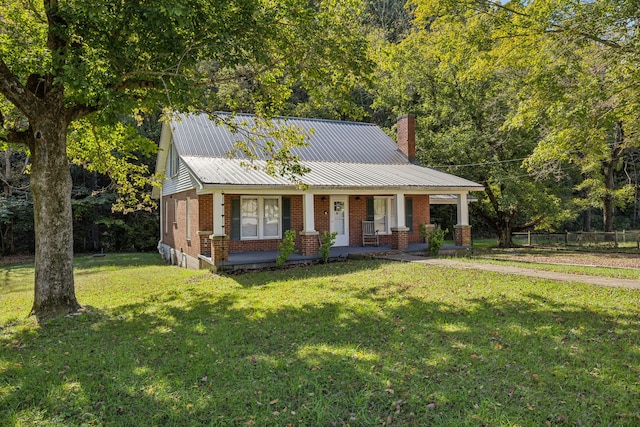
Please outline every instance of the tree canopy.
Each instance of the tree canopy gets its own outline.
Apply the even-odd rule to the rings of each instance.
[[[98,151],[87,146],[115,137],[118,147],[101,147],[110,151],[122,149],[127,130],[117,124],[122,115],[148,113],[162,108],[166,111],[204,109],[218,105],[223,98],[233,109],[235,93],[225,92],[225,85],[232,81],[244,81],[251,86],[248,97],[255,112],[264,115],[275,114],[291,95],[293,84],[312,92],[324,81],[341,83],[325,86],[341,90],[368,68],[366,43],[359,26],[360,3],[356,1],[245,0],[225,1],[188,0],[156,1],[2,0],[0,23],[0,110],[3,141],[27,145],[31,155],[30,178],[34,204],[36,247],[36,265],[34,315],[45,315],[79,309],[73,286],[71,190],[68,155],[91,157],[92,165],[100,165]],[[71,140],[81,149],[68,151]]]

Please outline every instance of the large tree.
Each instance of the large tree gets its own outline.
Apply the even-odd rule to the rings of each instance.
[[[513,109],[504,125],[505,130],[536,129],[540,134],[540,141],[527,163],[530,172],[540,177],[556,177],[564,180],[577,176],[583,178],[573,181],[576,205],[584,209],[595,207],[602,209],[604,231],[613,231],[614,208],[623,206],[633,198],[633,186],[616,178],[640,142],[639,122],[640,110],[640,73],[637,66],[640,56],[640,41],[638,30],[639,3],[621,0],[506,2],[494,0],[422,0],[415,3],[425,6],[432,20],[442,16],[472,16],[486,21],[491,28],[493,44],[490,54],[490,63],[515,67],[522,71],[515,83],[518,88]]]
[[[472,206],[473,211],[497,234],[499,246],[512,246],[512,233],[531,227],[550,228],[566,219],[567,215],[555,185],[537,180],[535,176],[528,174],[522,164],[535,148],[541,134],[535,129],[515,129],[504,126],[518,103],[521,68],[493,60],[492,53],[502,43],[496,36],[492,18],[471,9],[453,10],[442,7],[438,2],[415,1],[416,29],[398,44],[389,44],[380,50],[380,62],[376,106],[391,111],[396,115],[407,111],[418,114],[418,159],[423,163],[482,183],[486,190]]]
[[[353,72],[368,65],[363,54],[365,44],[358,31],[359,2],[284,0],[161,0],[152,2],[128,0],[0,0],[0,110],[3,126],[0,136],[4,141],[27,145],[31,155],[30,176],[34,207],[36,247],[35,262],[35,295],[32,313],[41,318],[80,309],[74,290],[71,191],[67,137],[71,125],[83,118],[99,125],[112,125],[123,114],[150,112],[162,107],[174,110],[202,108],[201,100],[219,97],[221,84],[231,79],[251,79],[255,110],[267,114],[275,113],[290,95],[293,83],[310,88],[324,80],[351,81]]]

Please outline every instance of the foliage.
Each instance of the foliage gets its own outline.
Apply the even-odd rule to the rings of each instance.
[[[519,70],[492,59],[491,54],[498,44],[490,19],[472,10],[431,12],[431,3],[417,1],[415,10],[416,18],[414,31],[397,44],[385,46],[378,51],[379,68],[374,107],[387,111],[396,116],[408,112],[417,114],[417,157],[421,163],[483,184],[487,191],[483,194],[478,194],[479,202],[471,205],[473,219],[481,217],[499,237],[500,246],[511,246],[511,233],[530,227],[554,226],[563,222],[568,214],[560,200],[565,197],[553,181],[538,181],[522,167],[523,160],[533,152],[539,138],[538,129],[512,129],[504,127],[519,97]],[[522,191],[524,185],[528,191]]]
[[[220,2],[181,0],[146,2],[112,0],[100,1],[46,0],[42,2],[3,0],[0,31],[0,137],[3,142],[27,145],[32,157],[30,181],[35,211],[36,273],[33,314],[75,311],[79,306],[74,295],[72,220],[67,147],[77,162],[97,171],[110,172],[123,203],[138,208],[148,205],[149,199],[132,190],[147,187],[146,168],[140,164],[130,165],[137,155],[134,151],[145,151],[152,145],[134,136],[133,129],[117,124],[124,117],[151,114],[163,108],[166,112],[203,110],[214,111],[225,99],[235,112],[241,109],[233,91],[224,96],[225,82],[249,81],[251,108],[260,116],[272,116],[282,109],[294,85],[312,91],[323,82],[339,82],[326,86],[342,90],[370,68],[364,35],[357,30],[361,5],[358,0],[306,2],[298,0],[274,1],[235,0]],[[275,150],[270,165],[297,160],[289,154],[284,150]],[[275,167],[267,167],[267,173],[292,173],[292,178],[302,171],[299,167]]]
[[[282,240],[278,246],[279,252],[276,261],[276,266],[279,268],[283,267],[291,254],[298,251],[295,248],[295,243],[296,233],[294,229],[290,229],[285,231],[284,236]]]
[[[323,263],[327,263],[329,259],[330,251],[331,247],[334,245],[337,234],[337,232],[324,231],[320,236],[320,245],[319,250]]]
[[[425,239],[428,237],[429,233],[428,228],[426,223],[422,223],[420,226],[420,233],[422,238]]]
[[[637,349],[640,345],[637,291],[560,283],[531,278],[424,266],[419,264],[360,261],[225,277],[163,265],[157,255],[135,253],[101,258],[82,257],[76,261],[78,294],[91,309],[80,316],[59,318],[40,327],[24,316],[24,308],[31,297],[33,266],[5,265],[0,286],[0,381],[2,388],[1,425],[211,425],[407,425],[634,425],[640,391],[637,382]]]
[[[523,165],[537,187],[542,183],[550,186],[554,180],[562,187],[573,188],[572,202],[564,201],[575,213],[595,207],[602,210],[604,231],[613,231],[615,209],[622,208],[634,198],[634,187],[637,182],[625,170],[640,142],[638,123],[640,88],[637,67],[632,66],[640,57],[636,27],[637,10],[627,2],[609,1],[578,2],[564,1],[511,2],[507,4],[495,1],[416,1],[418,21],[434,30],[442,20],[469,28],[469,22],[480,21],[485,23],[479,34],[489,35],[483,57],[473,52],[477,71],[489,73],[497,71],[511,78],[510,85],[517,89],[511,96],[510,110],[501,121],[501,130],[507,134],[514,132],[536,132],[535,144],[517,158],[527,157]],[[475,39],[478,33],[469,31],[465,39]],[[450,57],[442,57],[449,65],[452,61]],[[560,212],[559,219],[567,217],[566,213]]]
[[[84,168],[90,172],[97,172],[111,178],[111,188],[118,196],[113,205],[114,210],[126,212],[143,209],[149,210],[155,206],[155,202],[150,199],[150,187],[154,184],[158,185],[160,181],[159,177],[154,177],[149,170],[149,166],[142,161],[153,157],[157,151],[157,143],[142,136],[135,127],[121,122],[112,125],[108,124],[98,125],[93,121],[83,119],[73,123],[70,129],[68,137],[68,154],[73,163]]]
[[[443,245],[445,240],[445,236],[449,229],[443,229],[437,224],[434,229],[429,233],[429,237],[428,252],[431,256],[437,256],[440,250]]]

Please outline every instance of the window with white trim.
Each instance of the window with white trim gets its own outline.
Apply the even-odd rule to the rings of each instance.
[[[374,197],[374,201],[373,205],[374,211],[374,219],[375,229],[381,234],[391,234],[391,227],[395,227],[396,223],[395,210],[393,205],[394,197]]]
[[[241,198],[240,215],[240,221],[241,239],[260,239],[281,238],[281,201],[279,197],[266,197],[250,196]]]

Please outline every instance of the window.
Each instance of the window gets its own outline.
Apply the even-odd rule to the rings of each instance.
[[[241,239],[247,239],[278,238],[281,236],[281,223],[280,198],[266,197],[244,197],[241,199],[240,216],[240,221]]]
[[[179,164],[179,157],[177,151],[175,147],[175,144],[171,144],[170,150],[169,152],[168,161],[169,177],[173,177],[177,175],[178,174]]]
[[[190,199],[191,198],[187,197],[186,202],[186,239],[189,240],[191,239],[191,233],[190,208]]]
[[[168,233],[169,215],[169,202],[167,201],[165,201],[164,218],[164,233],[166,234]]]
[[[176,199],[174,199],[174,205],[173,220],[174,226],[177,226],[178,210],[178,200]]]
[[[375,229],[382,234],[387,234],[391,233],[391,227],[396,226],[395,210],[393,204],[394,199],[391,197],[375,197],[373,201],[373,220],[375,224]]]
[[[264,208],[263,225],[263,236],[266,237],[276,237],[276,238],[280,236],[280,217],[279,200],[274,198],[268,199],[265,198],[263,204]]]
[[[241,238],[259,238],[258,229],[258,199],[243,198],[241,205]]]
[[[387,204],[387,198],[374,198],[374,217],[375,229],[379,232],[388,232]]]

